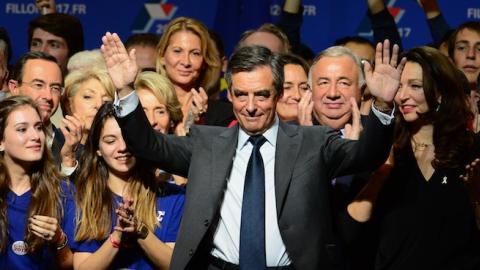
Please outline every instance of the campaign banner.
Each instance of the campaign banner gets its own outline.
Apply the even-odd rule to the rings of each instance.
[[[116,32],[125,40],[130,34],[148,32],[162,34],[166,24],[175,17],[184,16],[192,17],[200,20],[220,34],[224,43],[228,55],[244,30],[255,28],[266,22],[276,22],[281,11],[283,0],[146,0],[142,1],[120,0],[113,1],[91,0],[56,0],[56,11],[78,17],[83,25],[86,49],[98,48],[103,34],[107,31]],[[360,35],[371,39],[372,35],[369,19],[367,15],[367,1],[351,0],[303,0],[303,24],[301,30],[302,41],[314,51],[318,52],[332,45],[335,40],[345,36]],[[390,12],[394,17],[405,49],[431,43],[431,37],[424,14],[416,0],[386,0],[385,2]],[[8,30],[13,47],[12,63],[23,53],[28,50],[27,37],[28,22],[40,15],[33,0],[5,0],[0,2],[0,25]],[[438,4],[451,27],[455,27],[467,20],[480,21],[480,0],[462,0],[458,1],[438,0]]]

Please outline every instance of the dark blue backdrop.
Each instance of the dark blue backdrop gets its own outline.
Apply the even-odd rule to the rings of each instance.
[[[135,32],[150,32],[161,33],[165,24],[172,18],[180,16],[190,16],[201,20],[208,26],[217,30],[223,36],[227,51],[229,52],[243,30],[255,27],[266,21],[275,21],[281,9],[282,0],[146,0],[142,1],[122,0],[109,1],[93,0],[57,0],[57,11],[70,14],[80,17],[84,27],[86,49],[93,49],[99,46],[101,36],[107,31],[118,32],[123,39]],[[366,12],[366,0],[304,0],[304,23],[302,29],[302,40],[316,52],[331,45],[334,40],[345,35],[370,35],[370,28]],[[39,15],[32,0],[5,0],[0,2],[0,25],[6,27],[11,36],[14,50],[13,61],[27,50],[27,26],[29,21]],[[431,39],[423,13],[415,0],[385,0],[394,15],[406,49],[419,45],[429,43]],[[466,20],[480,20],[480,0],[437,0],[448,22],[454,27]]]

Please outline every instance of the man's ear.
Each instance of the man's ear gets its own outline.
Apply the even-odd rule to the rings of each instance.
[[[10,79],[8,82],[8,86],[9,90],[12,95],[17,95],[21,94],[18,92],[20,92],[19,85],[18,81]]]
[[[229,89],[225,90],[227,91],[227,98],[231,103],[232,101],[231,90]]]

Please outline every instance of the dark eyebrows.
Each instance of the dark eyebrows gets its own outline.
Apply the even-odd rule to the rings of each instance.
[[[17,122],[19,123],[15,123],[14,126],[15,127],[25,125],[29,125],[29,123],[27,122]],[[37,126],[39,125],[43,126],[43,123],[40,121],[33,123],[33,126]]]
[[[458,40],[460,41],[456,41],[455,44],[456,45],[467,45],[467,46],[471,44],[470,41],[466,40]],[[479,41],[472,43],[472,46],[478,46],[480,45],[480,41]]]
[[[242,95],[240,94],[245,94],[245,91],[239,90],[240,89],[235,89],[232,91],[235,96]]]
[[[104,135],[101,139],[103,140],[111,138],[114,139],[116,138],[116,136],[111,134],[106,134],[108,135]]]
[[[257,96],[270,97],[271,93],[271,92],[272,91],[268,90],[264,89],[266,90],[261,90],[254,92],[254,96]]]
[[[408,82],[409,83],[418,83],[423,84],[423,80],[419,78],[420,79],[415,79],[417,78],[413,79],[409,79]]]
[[[271,91],[268,89],[262,89],[264,90],[259,90],[254,92],[253,95],[255,96],[270,97],[271,95]],[[237,89],[235,89],[232,91],[235,96],[243,95],[247,95],[250,94],[245,91]]]
[[[35,78],[36,79],[32,79],[31,82],[36,82],[44,84],[46,84],[46,82],[44,80]]]

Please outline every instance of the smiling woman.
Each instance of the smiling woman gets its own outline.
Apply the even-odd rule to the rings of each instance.
[[[307,76],[308,76],[309,67],[305,60],[293,54],[281,54],[281,60],[284,67],[284,91],[282,96],[277,103],[277,113],[280,118],[285,121],[296,121],[298,117],[298,106],[301,98],[309,89]]]
[[[396,115],[396,131],[394,136],[393,163],[386,164],[373,178],[361,194],[369,197],[378,191],[377,185],[371,185],[378,181],[383,188],[375,202],[376,208],[374,212],[376,228],[371,230],[378,233],[376,269],[479,269],[480,257],[480,234],[475,222],[474,209],[478,211],[479,193],[478,165],[470,165],[479,155],[479,137],[468,129],[474,115],[469,110],[458,71],[448,58],[435,49],[427,47],[419,47],[410,50],[405,55],[407,61],[400,79],[399,89],[394,100],[401,111]],[[477,172],[468,174],[467,165],[474,167]],[[386,170],[385,180],[374,178]],[[461,177],[467,173],[467,179]]]
[[[100,107],[93,121],[83,154],[80,161],[76,182],[77,191],[76,196],[76,215],[68,218],[67,230],[69,234],[75,235],[75,241],[71,244],[74,251],[74,265],[76,269],[108,269],[112,268],[147,269],[167,269],[169,265],[173,248],[183,209],[184,191],[175,185],[155,181],[153,168],[149,167],[146,162],[141,162],[128,151],[119,126],[115,118],[113,105],[110,101]],[[125,247],[129,247],[128,256],[124,256]],[[156,216],[162,212],[164,213],[163,217]]]
[[[46,134],[38,109],[31,99],[23,96],[14,96],[0,102],[0,153],[0,269],[35,269],[72,268],[72,254],[68,244],[67,237],[62,229],[63,225],[62,219],[72,208],[73,196],[67,183],[61,181],[61,176],[53,162],[52,157],[46,145]]]
[[[168,77],[175,87],[176,94],[182,107],[183,117],[182,123],[187,131],[192,122],[201,123],[205,123],[213,125],[227,125],[233,118],[231,115],[231,107],[222,110],[224,104],[216,103],[212,103],[207,94],[216,84],[219,78],[221,68],[221,64],[218,51],[214,42],[210,36],[206,27],[203,23],[194,19],[185,17],[180,17],[171,21],[167,26],[156,48],[157,54],[157,72]],[[216,107],[212,109],[212,104]]]

